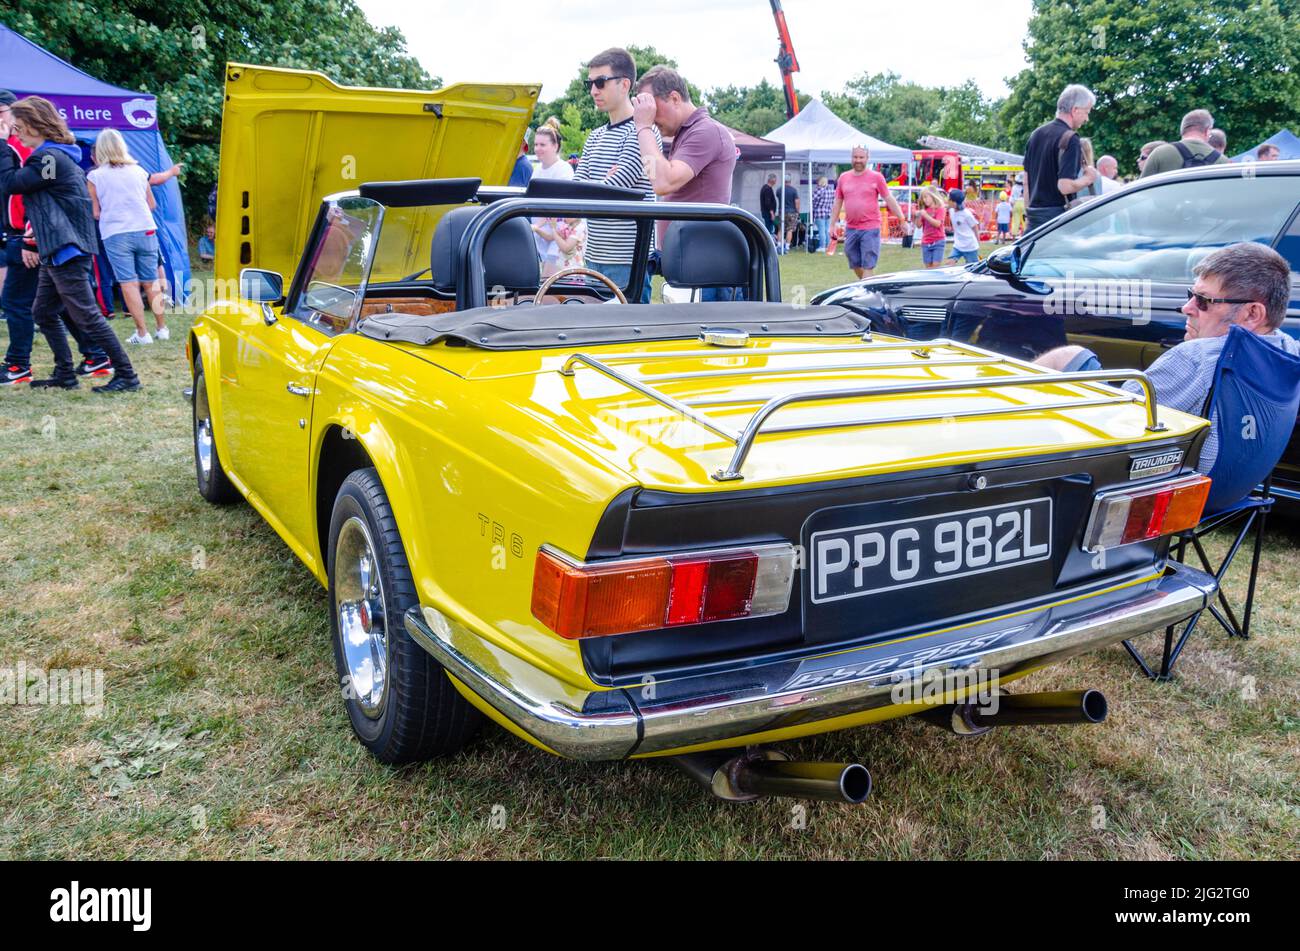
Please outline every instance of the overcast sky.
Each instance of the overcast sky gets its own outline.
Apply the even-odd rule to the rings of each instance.
[[[407,0],[357,0],[375,26],[398,26],[424,68],[448,84],[464,81],[541,81],[543,101],[562,93],[579,63],[610,45],[647,44],[676,59],[686,79],[700,87],[756,84],[764,78],[779,84],[777,34],[768,1],[762,0],[660,0],[646,5],[609,0],[567,0],[532,4],[517,0],[458,0],[416,5]],[[800,91],[819,96],[823,90],[839,92],[847,80],[865,72],[893,71],[920,84],[952,86],[973,78],[988,95],[1005,95],[1005,81],[1025,66],[1022,44],[1032,0],[932,0],[914,5],[863,0],[786,0],[783,5],[801,70],[794,79]]]

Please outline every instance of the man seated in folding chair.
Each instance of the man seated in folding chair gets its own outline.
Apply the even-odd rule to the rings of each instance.
[[[1200,525],[1179,536],[1173,557],[1182,562],[1190,543],[1205,569],[1221,582],[1243,542],[1254,528],[1254,551],[1241,622],[1222,589],[1207,609],[1231,636],[1248,637],[1264,524],[1271,506],[1270,477],[1295,428],[1300,400],[1300,342],[1280,331],[1290,294],[1291,272],[1286,260],[1272,249],[1252,242],[1225,247],[1206,256],[1194,269],[1196,281],[1182,310],[1186,317],[1185,340],[1160,356],[1147,370],[1160,404],[1208,418],[1212,424],[1196,467],[1213,480]],[[1193,615],[1175,644],[1173,627],[1167,628],[1160,670],[1154,671],[1128,640],[1123,644],[1149,678],[1166,680],[1201,616]],[[1037,362],[1057,370],[1101,369],[1092,352],[1072,345],[1047,352]],[[1235,523],[1238,531],[1216,571],[1200,540],[1206,533]],[[1141,385],[1130,380],[1125,387],[1140,395]]]

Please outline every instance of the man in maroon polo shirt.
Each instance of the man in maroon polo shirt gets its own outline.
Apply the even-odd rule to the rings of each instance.
[[[706,108],[694,106],[685,81],[676,70],[660,64],[648,70],[636,83],[638,94],[632,99],[634,124],[644,166],[655,193],[662,201],[730,203],[733,174],[737,159],[736,146],[727,128],[711,118]],[[704,288],[700,300],[734,299],[744,289]],[[666,156],[659,150],[653,134],[652,126],[657,126],[662,136],[674,140]],[[660,247],[668,222],[659,222]]]

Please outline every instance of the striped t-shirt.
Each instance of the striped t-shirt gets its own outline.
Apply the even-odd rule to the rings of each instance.
[[[644,191],[646,201],[655,201],[655,194],[644,169],[634,121],[630,117],[617,123],[607,124],[592,131],[587,138],[575,176],[576,181],[587,181]],[[588,239],[584,257],[586,261],[604,264],[630,264],[635,250],[636,222],[605,219],[592,219],[587,223]],[[662,141],[658,129],[652,126],[656,147],[662,150]]]

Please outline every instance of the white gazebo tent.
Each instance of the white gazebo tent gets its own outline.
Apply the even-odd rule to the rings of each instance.
[[[896,164],[913,165],[913,155],[911,150],[886,143],[858,130],[837,116],[817,99],[812,99],[791,119],[764,137],[787,147],[780,180],[784,183],[786,164],[807,166],[809,195],[807,207],[811,212],[812,170],[814,163],[848,164],[852,147],[864,146],[868,149],[870,164]],[[783,187],[780,198],[780,216],[784,219],[784,191]]]

